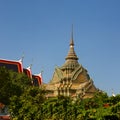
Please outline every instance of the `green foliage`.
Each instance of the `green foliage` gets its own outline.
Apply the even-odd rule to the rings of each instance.
[[[9,106],[9,110],[12,118],[14,120],[119,120],[120,118],[120,95],[116,95],[115,97],[109,97],[106,93],[102,92],[98,92],[95,94],[93,98],[82,99],[78,99],[75,101],[68,97],[60,96],[53,98],[46,99],[45,94],[47,93],[44,89],[32,86],[31,85],[31,81],[26,75],[7,70],[4,67],[0,67],[0,102],[1,102]]]
[[[70,104],[71,102],[70,98],[61,96],[60,96],[56,98],[51,98],[45,101],[43,105],[43,110],[44,118],[50,118],[59,119],[59,118],[63,119],[67,113],[68,112],[69,114],[68,110],[68,106],[72,104]]]
[[[109,97],[108,102],[112,104],[113,105],[118,104],[116,103],[120,102],[120,95],[119,94],[114,97],[114,96]]]
[[[25,74],[21,74],[16,72],[14,72],[5,68],[6,67],[0,67],[0,102],[1,102],[7,105],[10,103],[10,97],[15,96],[13,95],[20,96],[29,85],[30,87],[31,81]]]
[[[120,113],[120,102],[119,102],[111,108],[111,111],[114,113]]]
[[[22,120],[39,120],[41,119],[41,115],[42,103],[43,103],[45,99],[44,94],[44,90],[40,89],[37,87],[29,87],[20,97],[14,96],[11,98],[11,104],[9,106],[9,110],[11,114],[13,119]]]

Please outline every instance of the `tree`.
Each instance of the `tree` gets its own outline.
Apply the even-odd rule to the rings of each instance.
[[[9,107],[9,110],[11,114],[12,119],[14,120],[18,119],[16,120],[41,120],[42,118],[42,114],[43,114],[41,110],[42,110],[42,103],[44,103],[45,99],[44,93],[46,92],[40,88],[33,86],[30,87],[19,97],[15,96],[14,95],[11,99],[11,103]]]
[[[31,85],[31,79],[28,78],[25,74],[21,74],[11,71],[8,70],[3,67],[0,67],[0,102],[4,103],[5,104],[10,107],[9,108],[10,114],[13,120],[44,120],[53,119],[76,120],[98,120],[96,119],[103,120],[101,119],[108,120],[106,119],[112,120],[116,120],[120,119],[120,95],[116,95],[115,97],[108,97],[107,93],[101,92],[97,92],[94,96],[94,97],[81,100],[79,98],[77,101],[73,101],[68,97],[60,96],[53,98],[46,99],[45,94],[46,91],[44,89],[37,87]]]
[[[31,81],[25,74],[21,73],[14,72],[5,68],[6,67],[0,67],[0,102],[6,105],[9,105],[10,101],[10,98],[15,95],[18,96],[20,96],[29,85],[30,87]]]
[[[19,73],[9,70],[4,67],[0,67],[0,102],[8,106],[10,114],[13,119],[22,120],[22,119],[29,120],[40,120],[42,107],[41,108],[43,101],[44,103],[45,98],[44,93],[45,95],[45,91],[41,88],[33,86],[32,85],[31,79],[27,77],[24,73]]]

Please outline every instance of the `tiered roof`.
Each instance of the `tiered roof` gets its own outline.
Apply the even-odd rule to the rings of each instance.
[[[46,85],[46,89],[49,91],[51,91],[52,92],[48,94],[52,96],[56,95],[56,96],[60,94],[61,95],[65,95],[73,97],[77,96],[86,97],[92,97],[93,95],[96,91],[97,90],[93,83],[92,79],[89,76],[86,69],[80,64],[79,65],[78,59],[79,59],[76,54],[74,48],[73,31],[74,30],[72,30],[70,42],[69,46],[69,50],[67,56],[65,58],[65,63],[60,67],[56,67],[51,80],[49,84]]]
[[[76,54],[74,49],[74,45],[73,34],[73,30],[72,30],[70,43],[69,46],[69,50],[67,55],[65,59],[65,62],[61,68],[62,69],[67,69],[65,68],[69,69],[73,69],[77,67],[78,65],[79,67],[78,59],[79,59]]]

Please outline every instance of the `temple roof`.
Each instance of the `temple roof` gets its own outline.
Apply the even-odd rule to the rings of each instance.
[[[66,58],[65,57],[66,61],[69,60],[73,60],[71,61],[76,60],[78,60],[78,58],[74,50],[74,42],[73,37],[73,33],[72,31],[70,43],[69,46],[70,46],[68,54]]]
[[[78,59],[78,58],[75,52],[74,47],[73,33],[73,30],[72,30],[70,43],[69,46],[69,50],[67,55],[65,59],[65,62],[61,68],[62,69],[67,69],[65,68],[73,69],[79,66]]]
[[[40,86],[42,83],[42,78],[41,74],[39,74],[33,75],[31,70],[31,66],[30,66],[27,68],[23,68],[22,60],[21,59],[17,61],[15,60],[0,59],[0,67],[4,67],[3,66],[9,70],[12,70],[19,73],[25,73],[29,78],[33,79],[33,84],[35,80],[35,85],[38,86]]]
[[[21,61],[9,60],[4,59],[0,59],[0,67],[3,66],[5,66],[7,69],[12,70],[16,72],[22,73],[23,72],[23,68],[22,63]]]

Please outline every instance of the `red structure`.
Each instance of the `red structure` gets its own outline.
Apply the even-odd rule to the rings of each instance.
[[[24,73],[30,78],[33,80],[33,85],[38,86],[40,86],[42,82],[42,78],[39,74],[37,75],[33,75],[31,71],[31,67],[25,68],[23,68],[22,60],[17,61],[13,60],[0,59],[0,67],[5,66],[7,69],[12,70],[19,73]]]
[[[33,81],[33,85],[35,86],[39,85],[39,87],[42,83],[42,78],[41,74],[37,74],[39,75],[32,75]]]
[[[10,116],[8,115],[2,115],[1,117],[0,115],[0,120],[10,120]]]
[[[0,120],[10,120],[10,116],[5,114],[0,114]],[[4,108],[6,106],[4,104],[0,103],[0,110]]]
[[[12,70],[16,72],[22,73],[23,72],[23,68],[22,63],[21,61],[16,61],[10,60],[0,59],[0,66],[4,66],[8,69]]]
[[[29,68],[23,68],[23,71],[28,77],[32,79],[32,74],[30,66]]]

